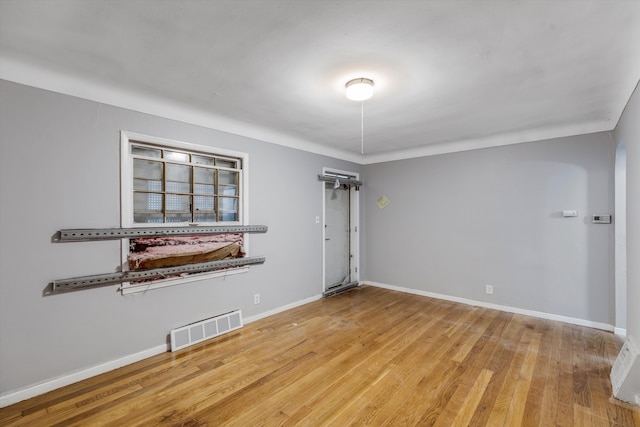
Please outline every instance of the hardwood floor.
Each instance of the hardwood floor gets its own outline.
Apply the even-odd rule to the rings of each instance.
[[[232,333],[175,353],[165,353],[0,410],[0,425],[57,426],[159,426],[255,426],[260,425],[343,426],[349,425],[502,426],[640,426],[640,409],[612,399],[608,374],[621,343],[612,333],[365,286],[252,323]]]

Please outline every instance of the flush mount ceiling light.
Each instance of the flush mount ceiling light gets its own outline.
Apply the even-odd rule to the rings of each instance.
[[[373,80],[365,78],[357,78],[349,81],[345,84],[346,92],[346,97],[350,100],[361,102],[361,154],[364,154],[364,101],[370,99],[373,94]]]
[[[373,87],[374,83],[373,80],[365,78],[356,78],[346,83],[346,97],[351,100],[356,101],[363,101],[367,100],[371,98],[373,94]]]

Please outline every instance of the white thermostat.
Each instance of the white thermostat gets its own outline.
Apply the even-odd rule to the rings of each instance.
[[[611,215],[593,215],[593,219],[592,222],[596,224],[610,224],[611,222]]]

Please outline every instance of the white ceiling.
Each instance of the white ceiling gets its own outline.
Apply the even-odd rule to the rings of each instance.
[[[1,78],[320,153],[364,163],[514,143],[613,129],[640,76],[640,1],[454,1],[134,0],[115,1],[97,0],[0,0],[0,74]],[[344,83],[355,77],[374,79],[376,95],[364,104],[365,156],[361,155],[360,103],[344,98]]]

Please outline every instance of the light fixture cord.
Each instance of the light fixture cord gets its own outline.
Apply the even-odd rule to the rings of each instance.
[[[364,101],[362,101],[361,106],[361,154],[364,154]]]

